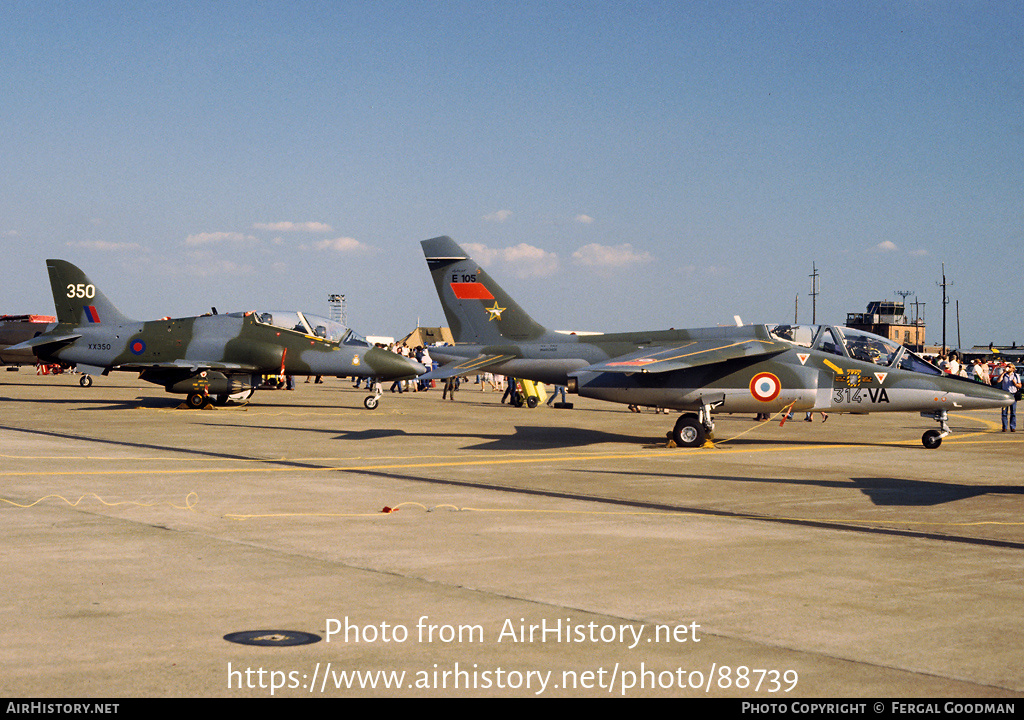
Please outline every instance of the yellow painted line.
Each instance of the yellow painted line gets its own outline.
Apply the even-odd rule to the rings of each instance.
[[[209,474],[304,472],[343,472],[401,470],[409,469],[517,465],[558,462],[587,462],[611,460],[627,460],[660,458],[668,460],[710,451],[704,448],[686,449],[660,448],[656,451],[639,453],[613,453],[582,455],[565,455],[495,459],[491,458],[483,459],[452,460],[432,462],[384,463],[357,465],[329,465],[310,467],[283,466],[279,467],[220,467],[165,469],[36,471],[12,471],[0,472],[0,477],[138,475],[186,475]],[[744,448],[714,446],[711,450],[721,455],[806,451],[863,448],[863,443],[851,442],[824,445],[816,444],[806,446],[790,445],[778,447]],[[872,443],[875,447],[898,447],[915,446],[917,442],[907,441]],[[294,462],[294,460],[285,459],[281,460],[254,460],[249,462],[260,463]],[[1010,441],[1000,440],[967,442],[963,444],[987,444]]]
[[[233,513],[223,514],[225,518],[236,520],[327,517],[331,518],[372,517],[385,518],[406,505],[416,505],[427,513],[444,508],[457,512],[504,514],[563,515],[601,517],[614,517],[653,516],[672,519],[686,517],[713,520],[770,521],[804,523],[828,523],[846,525],[860,525],[869,529],[884,526],[914,526],[959,527],[998,526],[1013,527],[1024,526],[1024,521],[980,521],[968,522],[833,518],[774,516],[738,513],[730,516],[710,516],[704,512],[684,510],[621,510],[617,511],[597,510],[575,510],[532,508],[502,508],[458,507],[446,504],[428,508],[420,503],[410,501],[401,504],[388,512],[380,511],[369,513],[333,513],[315,512],[261,513],[243,514]],[[584,498],[577,498],[582,502],[592,502]]]
[[[0,471],[0,477],[139,475],[186,475],[209,474],[304,472],[345,472],[516,465],[558,462],[587,462],[613,460],[672,459],[713,451],[720,455],[788,452],[862,448],[865,444],[855,441],[822,445],[818,444],[800,445],[796,439],[793,445],[739,448],[734,446],[723,447],[731,439],[723,439],[711,448],[662,448],[648,452],[628,452],[581,454],[546,454],[522,457],[518,454],[497,458],[491,456],[466,459],[447,459],[435,461],[424,461],[421,456],[415,456],[417,461],[396,463],[380,462],[388,458],[373,458],[378,461],[370,464],[352,465],[337,464],[338,458],[243,458],[227,460],[223,458],[209,458],[210,461],[245,463],[247,467],[193,467],[173,469],[150,469],[39,471]],[[953,444],[993,444],[1015,442],[1010,436],[987,440],[968,440],[991,433],[985,430],[948,436],[944,441]],[[85,457],[89,460],[104,459],[121,462],[153,460],[185,462],[186,458],[131,458],[119,457],[101,458]],[[296,463],[300,462],[321,463],[329,461],[335,464],[306,467],[285,466],[269,467],[250,467],[255,464]],[[871,443],[874,447],[914,447],[919,441],[907,439],[895,441]],[[952,415],[957,418],[982,422],[995,428],[999,427],[996,423],[972,416]],[[189,463],[202,462],[206,458],[188,458]],[[38,459],[31,456],[23,456],[19,459]],[[360,461],[365,458],[343,458]],[[5,455],[11,459],[19,456]]]

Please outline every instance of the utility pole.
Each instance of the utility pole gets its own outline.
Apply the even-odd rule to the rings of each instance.
[[[944,355],[947,349],[946,336],[946,309],[949,302],[949,299],[946,292],[946,288],[953,285],[953,282],[947,282],[944,269],[944,263],[942,263],[942,281],[940,285],[942,289],[942,302],[943,306],[942,319],[942,351]]]
[[[816,269],[816,264],[812,261],[812,273],[810,276],[812,280],[810,296],[812,297],[812,324],[816,324],[816,299],[819,293],[819,274]]]

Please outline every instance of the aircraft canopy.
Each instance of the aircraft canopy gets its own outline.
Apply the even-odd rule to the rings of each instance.
[[[323,339],[340,344],[367,347],[371,346],[365,338],[342,324],[324,317],[297,311],[259,311],[253,313],[257,322]]]
[[[803,347],[814,348],[840,356],[845,356],[887,367],[892,367],[935,375],[942,374],[940,369],[929,363],[905,346],[873,333],[842,326],[797,325],[782,324],[767,327],[771,338]]]

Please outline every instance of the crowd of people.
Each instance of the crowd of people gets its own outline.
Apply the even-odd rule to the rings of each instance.
[[[1021,378],[1014,363],[997,357],[973,359],[970,363],[965,363],[957,350],[939,355],[933,359],[934,364],[946,374],[968,378],[978,382],[996,387],[1019,396],[1022,388]],[[1002,432],[1016,432],[1016,399],[1013,404],[1001,410]]]

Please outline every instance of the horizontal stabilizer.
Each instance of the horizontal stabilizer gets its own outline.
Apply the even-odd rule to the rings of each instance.
[[[748,339],[736,342],[718,339],[698,340],[667,348],[663,347],[645,349],[588,366],[569,375],[590,372],[643,373],[661,373],[687,369],[699,366],[719,363],[740,358],[775,355],[787,351],[791,346],[772,341]]]
[[[457,376],[481,372],[487,368],[519,357],[515,355],[508,354],[504,355],[482,355],[462,361],[450,363],[420,376],[420,380],[442,380]]]
[[[34,349],[47,347],[53,345],[59,347],[66,345],[82,337],[81,334],[63,334],[59,335],[43,334],[7,348],[7,350],[14,351]],[[51,348],[53,350],[58,348]]]

